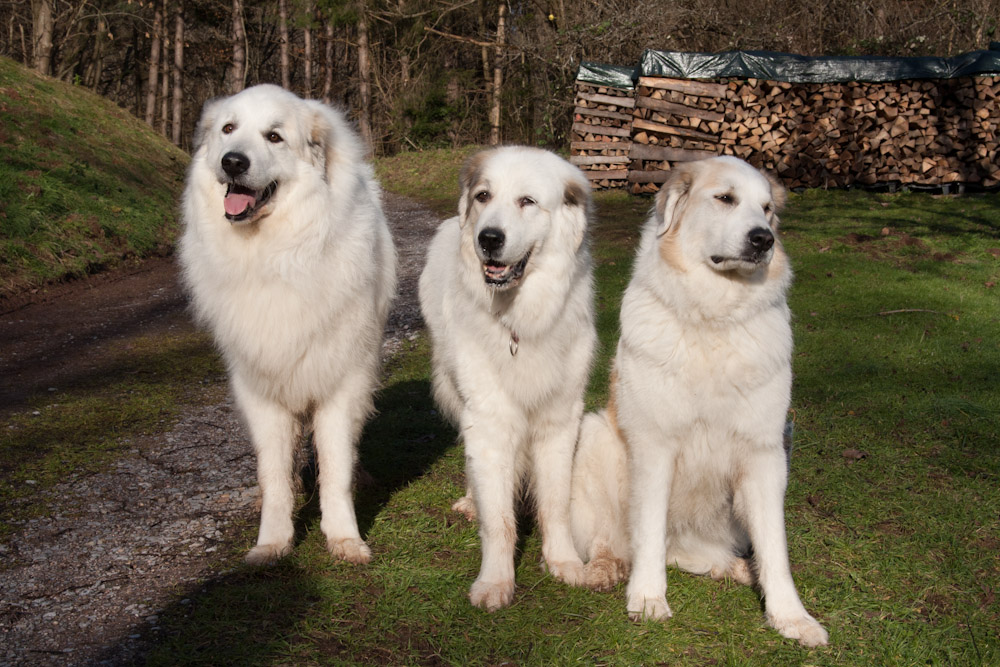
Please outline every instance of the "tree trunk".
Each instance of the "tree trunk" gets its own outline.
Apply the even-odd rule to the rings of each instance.
[[[53,35],[54,25],[52,0],[31,0],[32,22],[32,40],[34,69],[41,74],[50,76],[52,69]]]
[[[279,0],[279,31],[280,53],[280,65],[282,88],[283,86],[286,90],[291,88],[290,76],[289,45],[288,18],[287,0]]]
[[[183,112],[183,71],[184,49],[184,30],[185,26],[183,12],[184,8],[183,0],[180,0],[176,9],[175,22],[174,49],[174,64],[172,126],[172,142],[179,147],[181,143]]]
[[[360,134],[365,142],[367,149],[370,153],[373,149],[371,121],[371,72],[368,36],[368,20],[366,9],[362,3],[358,26],[358,60],[360,105],[358,122]]]
[[[170,56],[170,41],[167,36],[167,32],[169,28],[169,0],[164,0],[164,37],[162,41],[162,46],[163,50],[162,57],[161,98],[159,130],[162,136],[167,137],[168,133],[167,129],[169,121],[170,98],[170,83],[172,64]]]
[[[499,6],[498,15],[497,35],[495,45],[492,102],[490,117],[491,130],[490,135],[490,146],[499,146],[501,139],[500,127],[501,117],[502,73],[502,57],[505,44],[505,28],[506,4],[501,2]]]
[[[324,77],[322,97],[323,101],[328,104],[332,101],[332,96],[333,74],[335,65],[334,60],[334,28],[331,20],[327,17],[324,27],[325,36],[324,71]]]
[[[161,48],[161,36],[163,24],[163,0],[154,0],[153,6],[154,10],[154,17],[151,38],[149,67],[147,81],[147,91],[145,115],[145,121],[150,127],[154,125],[156,106],[157,88],[159,81],[159,69]]]
[[[229,85],[230,95],[242,91],[245,85],[246,61],[246,42],[242,0],[232,0],[232,39],[233,59]]]
[[[305,10],[307,24],[304,29],[304,81],[303,85],[304,91],[304,97],[308,98],[312,96],[312,62],[313,58],[312,51],[312,31],[311,26],[314,10],[311,2],[307,2]]]

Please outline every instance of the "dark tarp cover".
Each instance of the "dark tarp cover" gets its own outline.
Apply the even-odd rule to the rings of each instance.
[[[990,49],[972,52],[948,58],[930,57],[810,57],[783,53],[756,51],[733,51],[715,54],[659,51],[647,50],[643,55],[639,70],[641,76],[667,77],[685,79],[750,78],[797,83],[828,83],[852,81],[882,82],[915,79],[946,79],[967,76],[1000,74],[1000,51]]]
[[[992,42],[989,50],[974,51],[948,58],[930,57],[813,57],[774,52],[754,51],[732,51],[720,53],[700,53],[646,50],[638,68],[583,62],[576,80],[594,84],[627,89],[633,87],[639,76],[665,77],[683,79],[754,78],[795,83],[830,83],[852,81],[882,82],[912,79],[945,79],[966,76],[1000,75],[1000,43]]]
[[[582,62],[577,75],[577,80],[586,83],[623,89],[634,89],[634,82],[637,77],[636,68],[588,62]]]

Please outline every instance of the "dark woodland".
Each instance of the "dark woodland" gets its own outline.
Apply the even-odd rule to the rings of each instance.
[[[989,46],[1000,22],[1000,0],[600,0],[509,0],[75,0],[1,0],[0,5],[0,54],[26,64],[39,72],[92,89],[143,119],[179,146],[187,148],[203,101],[263,82],[279,83],[302,95],[326,100],[346,109],[378,155],[428,147],[501,142],[564,146],[570,129],[574,78],[581,60],[632,65],[646,48],[689,51],[770,50],[812,55],[948,56]]]

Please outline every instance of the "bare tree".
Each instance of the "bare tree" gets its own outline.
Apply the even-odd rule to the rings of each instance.
[[[178,0],[175,15],[174,48],[174,62],[172,128],[171,136],[173,144],[180,146],[181,142],[183,119],[183,77],[184,55],[184,32],[185,28],[184,17],[184,0]]]
[[[322,91],[322,98],[324,102],[331,103],[331,98],[333,79],[333,74],[335,66],[334,61],[334,28],[332,20],[328,18],[324,21],[325,44],[324,47],[324,77]]]
[[[31,0],[32,20],[32,36],[33,64],[36,71],[44,75],[49,75],[52,71],[53,34],[54,28],[53,9],[52,0]]]
[[[244,22],[244,12],[242,0],[232,0],[232,67],[230,71],[229,92],[234,95],[245,87],[247,54],[246,49],[246,36]]]
[[[312,23],[314,12],[314,6],[311,1],[307,1],[305,11],[305,24],[303,34],[304,45],[303,61],[304,59],[303,68],[304,81],[303,85],[305,97],[312,97],[312,64],[313,60],[312,27]]]
[[[507,6],[505,2],[500,2],[498,12],[498,20],[494,59],[494,69],[492,87],[492,105],[490,115],[490,146],[500,145],[501,138],[502,82],[503,75],[502,64],[502,58],[505,45],[505,22]]]
[[[147,82],[147,90],[145,116],[145,122],[151,126],[154,124],[156,107],[157,91],[161,50],[161,37],[164,19],[163,14],[163,4],[165,0],[154,0],[153,5],[154,15],[150,47],[150,55]]]
[[[367,12],[364,2],[361,2],[358,23],[358,66],[360,106],[358,119],[359,131],[369,150],[373,150],[374,145],[373,140],[371,122],[371,62],[369,48],[369,29]]]
[[[288,14],[287,0],[279,0],[278,8],[279,14],[280,69],[282,86],[286,89],[291,89],[290,72],[289,47]]]

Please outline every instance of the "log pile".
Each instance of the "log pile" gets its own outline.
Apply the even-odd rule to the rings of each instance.
[[[576,96],[571,142],[571,162],[581,167],[595,188],[615,188],[624,187],[627,178],[632,128],[632,114],[636,102],[633,90],[594,85],[578,81],[575,86]]]
[[[1000,185],[1000,77],[969,77],[950,79],[806,84],[744,79],[726,79],[709,82],[640,76],[632,107],[618,102],[615,119],[593,118],[617,123],[616,128],[632,127],[630,137],[617,138],[628,150],[574,140],[571,150],[583,169],[613,169],[616,178],[592,177],[596,187],[628,187],[635,193],[656,191],[673,163],[721,154],[735,155],[777,173],[789,187],[840,187],[883,184],[934,186],[963,183],[992,188]],[[574,131],[594,124],[589,106],[582,106],[579,92]],[[619,117],[630,108],[631,122]]]

